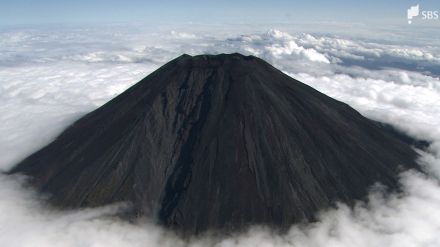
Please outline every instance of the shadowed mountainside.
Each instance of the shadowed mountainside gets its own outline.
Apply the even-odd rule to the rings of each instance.
[[[35,185],[42,191],[51,193],[54,204],[68,208],[98,206],[120,201],[133,202],[133,214],[153,217],[166,226],[187,232],[196,233],[211,229],[240,229],[253,224],[266,224],[271,226],[286,227],[295,222],[313,220],[316,211],[330,207],[338,200],[350,204],[366,195],[370,186],[378,181],[392,189],[398,188],[398,171],[418,167],[415,161],[417,154],[391,131],[364,117],[346,104],[335,100],[286,75],[259,58],[237,54],[182,56],[166,64],[111,101],[77,121],[50,144],[27,158],[15,167],[10,173],[20,172],[32,176]]]

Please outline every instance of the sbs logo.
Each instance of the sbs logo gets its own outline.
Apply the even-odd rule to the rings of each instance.
[[[420,16],[422,20],[438,20],[440,15],[438,10],[424,10],[420,11],[420,7],[418,3],[417,5],[413,6],[410,6],[407,11],[407,15],[408,23],[411,24],[414,17],[418,17]]]

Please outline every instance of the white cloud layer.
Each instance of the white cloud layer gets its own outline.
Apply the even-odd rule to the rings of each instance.
[[[423,46],[400,42],[360,39],[344,36],[279,31],[253,32],[246,34],[199,30],[193,33],[189,30],[172,28],[163,30],[134,28],[116,28],[52,30],[18,29],[0,31],[0,170],[9,170],[14,164],[51,140],[75,119],[101,105],[169,60],[183,53],[196,54],[206,53],[237,52],[259,56],[294,77],[333,97],[348,103],[368,117],[393,124],[407,133],[433,142],[428,153],[424,153],[421,161],[430,173],[429,177],[410,171],[402,174],[403,194],[384,196],[379,188],[373,189],[368,204],[361,203],[353,210],[341,205],[336,209],[322,213],[318,223],[293,226],[287,234],[279,234],[257,227],[246,232],[227,237],[205,237],[185,241],[149,222],[133,224],[113,219],[111,215],[125,205],[112,205],[103,208],[64,212],[57,211],[44,203],[44,199],[29,188],[22,188],[22,179],[0,175],[0,246],[226,246],[440,246],[440,214],[440,112],[439,47],[430,44]]]

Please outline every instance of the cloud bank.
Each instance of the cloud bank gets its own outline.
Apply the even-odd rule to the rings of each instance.
[[[222,53],[238,52],[263,58],[285,72],[322,92],[349,104],[370,118],[393,124],[408,134],[434,142],[420,160],[430,175],[424,175],[411,171],[402,174],[403,193],[385,196],[379,185],[373,188],[368,203],[359,203],[353,210],[343,205],[322,213],[318,223],[294,225],[287,234],[280,234],[259,226],[232,236],[206,236],[188,240],[184,240],[144,219],[134,224],[115,219],[112,215],[128,205],[112,205],[102,208],[68,211],[57,211],[45,203],[44,198],[25,186],[25,178],[0,175],[0,246],[390,246],[438,246],[440,242],[440,184],[440,96],[439,47],[430,44],[423,46],[409,42],[382,40],[371,40],[331,34],[290,32],[273,29],[267,31],[231,32],[198,30],[194,32],[184,29],[169,28],[159,29],[113,28],[72,28],[67,30],[45,29],[13,29],[0,31],[0,155],[0,170],[7,171],[18,161],[50,141],[75,119],[101,105],[144,77],[167,61],[181,54]]]

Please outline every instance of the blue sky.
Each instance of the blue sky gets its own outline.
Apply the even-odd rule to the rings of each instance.
[[[238,22],[247,22],[251,23],[262,22],[317,21],[354,22],[376,22],[399,23],[406,18],[406,9],[410,6],[418,3],[426,9],[440,9],[440,2],[433,0],[416,1],[398,0],[385,1],[381,0],[363,1],[350,1],[344,0],[326,1],[322,0],[314,1],[291,1],[285,0],[271,1],[249,0],[234,0],[212,1],[193,0],[179,1],[174,0],[152,1],[128,0],[123,1],[109,0],[79,0],[71,1],[49,0],[0,0],[0,24],[6,25],[23,24],[64,23],[95,23],[128,22],[165,23],[176,22],[201,22],[205,23]]]

